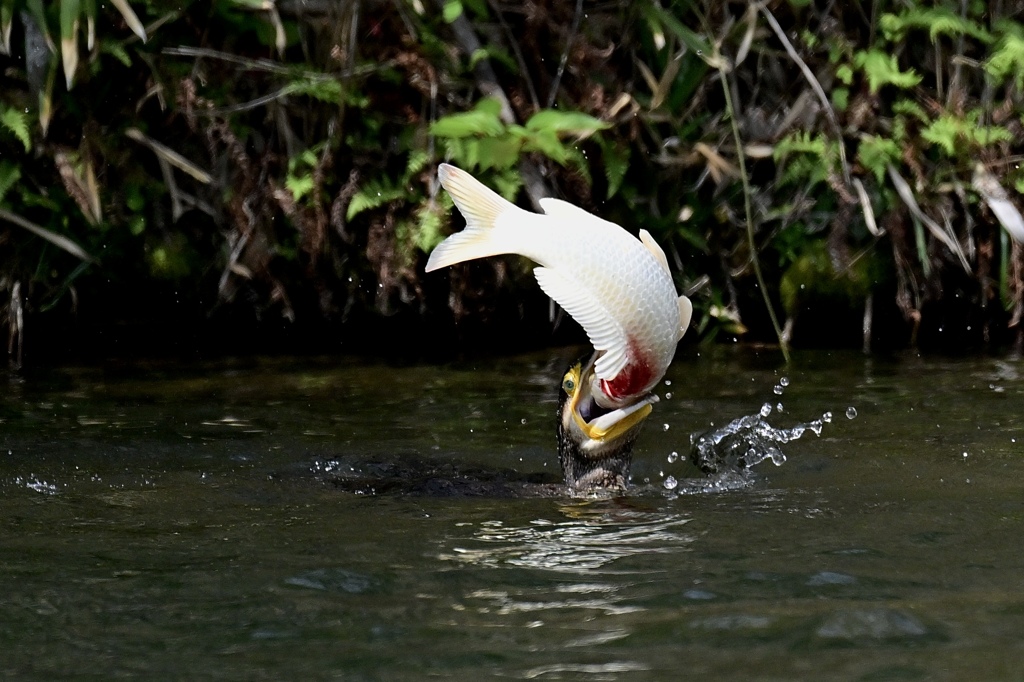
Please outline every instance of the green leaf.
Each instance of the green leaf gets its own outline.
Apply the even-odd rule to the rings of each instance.
[[[886,39],[893,42],[901,42],[906,32],[911,29],[923,29],[928,31],[931,41],[935,42],[941,34],[952,37],[967,35],[987,44],[993,41],[992,35],[976,23],[955,13],[947,7],[936,7],[928,8],[914,7],[897,16],[889,13],[883,14],[878,22]]]
[[[499,118],[500,108],[500,102],[492,98],[485,98],[471,111],[448,115],[437,120],[430,127],[430,134],[440,137],[453,138],[461,138],[474,136],[487,137],[500,136],[505,130],[505,126]]]
[[[589,187],[592,183],[592,178],[589,165],[589,161],[578,146],[565,146],[567,161],[582,177]]]
[[[81,0],[82,4],[82,13],[86,20],[86,32],[87,36],[86,49],[89,53],[95,48],[95,34],[97,11],[97,0]]]
[[[523,184],[522,179],[517,170],[513,168],[503,173],[496,174],[492,179],[491,186],[504,198],[509,201],[515,201],[517,195]]]
[[[876,136],[865,136],[860,142],[857,153],[857,159],[865,168],[873,173],[879,184],[883,183],[888,164],[898,164],[901,154],[900,147],[893,140]]]
[[[29,130],[29,124],[28,115],[17,109],[4,107],[0,104],[0,127],[5,128],[14,134],[22,143],[27,153],[31,148],[31,138]]]
[[[704,37],[683,25],[672,13],[662,8],[656,3],[642,3],[642,11],[652,25],[659,25],[664,27],[676,37],[693,52],[700,56],[711,56],[711,49]]]
[[[841,112],[847,109],[849,102],[849,89],[838,87],[833,89],[831,97],[834,108]]]
[[[921,106],[912,100],[902,99],[896,101],[893,105],[893,113],[902,114],[912,116],[922,123],[928,123],[930,118]]]
[[[15,0],[0,0],[0,54],[11,55],[11,33],[12,29],[15,4]]]
[[[111,2],[118,10],[121,14],[129,28],[145,43],[147,38],[144,26],[126,0],[111,0]]]
[[[21,178],[21,171],[17,164],[6,161],[0,161],[0,202],[2,202],[5,195]]]
[[[530,131],[532,132],[524,139],[524,149],[527,151],[535,151],[543,154],[553,160],[560,165],[564,165],[568,158],[568,153],[566,148],[560,140],[555,132],[551,130]]]
[[[607,144],[602,146],[602,154],[606,179],[608,184],[607,198],[612,198],[620,189],[628,169],[631,149],[629,145],[621,145]]]
[[[417,212],[418,224],[413,238],[415,246],[424,253],[430,253],[444,238],[442,230],[451,209],[451,201],[446,193],[442,193],[443,200],[434,204],[428,203],[423,205]]]
[[[350,221],[359,214],[379,207],[396,200],[404,197],[406,193],[402,187],[389,186],[379,182],[372,181],[365,184],[353,197],[347,209],[346,220]]]
[[[307,194],[313,190],[314,186],[314,182],[311,175],[306,175],[298,176],[288,175],[285,180],[285,186],[292,194],[295,201],[298,202]]]
[[[877,49],[858,52],[854,57],[855,65],[863,70],[869,82],[869,88],[872,94],[876,93],[882,86],[890,84],[900,88],[912,88],[921,82],[921,78],[912,68],[905,72],[901,72],[897,64],[896,56]]]
[[[445,0],[443,7],[443,18],[445,22],[450,24],[460,17],[463,13],[463,6],[460,0]]]
[[[845,85],[849,85],[852,83],[853,75],[852,67],[848,64],[843,64],[836,68],[836,78]]]
[[[1005,21],[997,23],[997,27],[1005,31],[993,49],[991,55],[984,65],[985,71],[1000,82],[1012,74],[1014,82],[1018,91],[1024,90],[1024,27],[1014,22]]]
[[[797,131],[780,140],[774,147],[773,156],[775,160],[783,169],[781,184],[796,182],[808,182],[813,185],[826,180],[830,173],[836,172],[838,161],[838,148],[836,143],[828,141],[824,135],[818,134],[812,137],[808,132]]]
[[[81,0],[60,0],[61,52],[66,84],[69,91],[72,87],[74,76],[78,62],[78,53],[77,36],[81,11]]]
[[[507,137],[500,138],[487,138],[479,140],[477,148],[479,166],[482,171],[491,168],[502,170],[510,168],[516,165],[519,159],[521,145],[518,140]]]
[[[409,157],[407,161],[406,168],[404,175],[404,181],[406,182],[425,168],[431,157],[426,150],[415,149],[410,152]]]
[[[998,126],[980,126],[979,122],[981,114],[981,110],[973,110],[962,117],[946,112],[919,133],[922,138],[940,147],[948,156],[952,157],[956,155],[957,142],[961,141],[981,147],[1004,141],[1012,141],[1013,137],[1009,130]]]
[[[538,132],[545,131],[551,131],[557,134],[571,134],[581,136],[588,136],[600,130],[604,130],[610,127],[610,124],[586,114],[579,112],[571,112],[549,109],[545,109],[536,113],[526,122],[525,127],[529,130]]]

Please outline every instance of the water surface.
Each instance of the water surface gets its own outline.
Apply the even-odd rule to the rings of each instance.
[[[802,353],[783,375],[771,354],[747,350],[712,355],[681,352],[637,448],[632,493],[616,500],[578,500],[560,495],[553,441],[554,388],[571,353],[472,362],[448,367],[398,367],[341,359],[61,369],[0,376],[0,621],[0,675],[19,678],[424,679],[650,680],[702,675],[712,679],[823,679],[904,680],[1020,679],[1024,663],[1024,462],[1024,380],[1017,360],[872,359],[846,353]],[[834,413],[821,433],[784,445],[785,464],[760,463],[749,486],[719,493],[694,493],[687,480],[699,473],[685,461],[691,435],[758,411],[765,401],[774,407],[769,421],[781,428]],[[662,487],[667,475],[684,481],[674,492]],[[771,391],[784,375],[791,381],[781,397]]]

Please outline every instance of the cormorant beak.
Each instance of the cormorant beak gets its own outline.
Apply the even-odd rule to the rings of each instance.
[[[601,408],[592,395],[594,361],[596,354],[584,363],[583,359],[573,364],[564,375],[559,403],[558,443],[560,459],[567,484],[576,491],[600,488],[626,488],[632,448],[642,424],[652,411],[652,405],[659,400],[656,395],[649,394],[628,405],[613,409]]]

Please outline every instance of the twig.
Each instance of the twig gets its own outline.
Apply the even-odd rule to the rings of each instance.
[[[494,12],[516,59],[519,65],[521,75],[526,85],[532,103],[535,109],[540,109],[540,101],[525,61],[524,57],[517,41],[510,28],[505,20],[500,7],[495,0],[490,0],[489,5]]]
[[[0,208],[0,220],[5,220],[19,226],[48,241],[69,253],[82,260],[90,263],[96,260],[83,250],[79,245],[67,238],[51,231],[16,214]]]
[[[138,129],[133,127],[126,130],[125,135],[131,139],[149,147],[157,156],[171,165],[178,168],[203,184],[210,184],[213,180],[208,173],[172,149],[147,136]]]
[[[579,26],[582,14],[582,10],[583,0],[577,0],[573,20],[559,64],[548,95],[547,108],[551,108],[554,104],[562,76],[566,67],[572,44],[575,39]]]
[[[746,229],[753,270],[784,358],[785,363],[789,365],[791,360],[788,343],[778,322],[760,266],[754,232],[753,216],[750,185],[745,163],[745,157],[736,114],[733,105],[732,95],[726,69],[719,65],[718,69],[726,106],[729,116],[743,189]],[[714,48],[717,57],[717,43]],[[719,58],[715,62],[723,62]]]
[[[948,249],[958,257],[965,271],[971,275],[971,268],[963,252],[951,231],[947,232],[925,213],[918,204],[910,186],[893,165],[889,163],[887,170],[890,178],[899,196],[913,216],[927,227],[934,237],[946,245]]]
[[[842,140],[842,132],[836,114],[823,89],[811,70],[797,52],[785,34],[782,28],[772,14],[765,5],[761,5],[760,10],[786,50],[791,59],[796,63],[821,103],[834,130],[837,140],[844,180],[848,186],[851,181],[851,175]]]
[[[185,46],[163,48],[162,54],[173,56],[214,59],[239,65],[247,69],[296,77],[317,78],[321,79],[332,78],[331,74],[315,71],[299,70],[281,63],[266,59],[253,59],[211,49]],[[393,59],[384,62],[365,65],[358,68],[354,68],[346,75],[363,75],[387,68],[394,64]]]

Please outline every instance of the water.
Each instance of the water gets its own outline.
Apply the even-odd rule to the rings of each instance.
[[[60,370],[0,379],[0,595],[0,676],[23,679],[148,677],[158,679],[419,679],[658,680],[685,675],[721,679],[1019,679],[1024,659],[1024,496],[1023,365],[1006,360],[866,359],[854,354],[800,354],[783,376],[766,356],[742,351],[679,357],[669,375],[673,397],[659,403],[637,447],[632,493],[618,500],[574,500],[558,494],[553,434],[554,388],[570,355],[491,361],[446,368],[400,368],[337,360]],[[776,444],[786,462],[762,461],[740,485],[701,490],[702,473],[689,461],[690,435],[723,429],[736,419],[755,415],[782,431],[820,419],[827,410],[838,416],[815,434]]]

